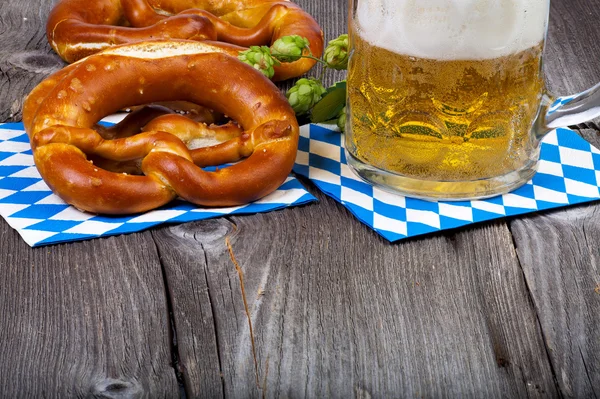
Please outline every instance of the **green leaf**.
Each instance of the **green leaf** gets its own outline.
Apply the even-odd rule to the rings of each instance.
[[[311,122],[316,123],[325,122],[334,119],[336,119],[340,112],[346,104],[346,81],[341,81],[330,87],[320,101],[313,107],[311,117]]]
[[[327,89],[326,94],[327,94],[337,89],[341,89],[339,88],[346,90],[346,80],[342,80],[335,83]]]

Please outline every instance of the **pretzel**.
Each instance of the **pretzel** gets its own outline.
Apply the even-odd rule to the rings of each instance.
[[[286,0],[79,0],[60,0],[49,16],[46,29],[48,40],[54,50],[67,62],[72,62],[114,45],[159,39],[217,40],[245,47],[252,45],[270,45],[279,38],[288,35],[299,35],[308,39],[311,53],[316,57],[320,57],[323,50],[323,35],[318,23],[298,6]],[[283,64],[275,69],[274,81],[278,81],[299,76],[308,71],[315,63],[313,59],[303,58],[295,62]]]
[[[86,211],[105,214],[125,214],[142,212],[161,206],[178,197],[201,206],[235,206],[254,201],[272,192],[284,182],[294,164],[299,131],[294,112],[278,88],[258,71],[228,54],[231,48],[221,43],[185,41],[154,41],[116,47],[88,57],[68,66],[46,79],[31,92],[24,104],[23,121],[31,143],[35,164],[47,185],[66,202]],[[154,111],[162,116],[146,125],[147,116],[133,116],[144,132],[126,131],[105,138],[93,128],[99,119],[124,107],[158,101],[178,101],[189,101],[228,115],[239,124],[222,127],[206,127],[181,115],[170,114],[159,108]],[[190,149],[184,143],[208,137],[229,139],[210,147]],[[138,165],[140,175],[132,175],[116,168],[119,164]],[[236,162],[231,166],[211,172],[205,171],[200,167]]]

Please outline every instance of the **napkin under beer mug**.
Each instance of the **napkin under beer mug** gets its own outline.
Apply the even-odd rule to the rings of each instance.
[[[600,199],[600,150],[592,146],[574,131],[567,129],[559,129],[547,135],[542,142],[539,169],[536,175],[524,185],[510,193],[483,200],[465,201],[425,201],[387,192],[363,181],[352,172],[346,162],[343,135],[332,125],[313,125],[302,126],[298,155],[294,171],[308,178],[322,191],[342,204],[360,220],[389,241],[394,241],[480,222],[582,203]]]

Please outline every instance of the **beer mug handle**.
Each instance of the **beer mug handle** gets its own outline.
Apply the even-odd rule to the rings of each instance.
[[[597,85],[581,93],[572,96],[560,97],[553,102],[549,107],[543,119],[543,128],[542,137],[546,133],[556,128],[576,125],[593,119],[600,116],[600,82]]]

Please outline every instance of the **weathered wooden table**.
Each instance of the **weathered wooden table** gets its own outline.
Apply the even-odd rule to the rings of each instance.
[[[595,204],[536,214],[390,244],[356,220],[349,212],[305,182],[320,203],[264,214],[161,227],[142,233],[32,249],[5,222],[0,220],[0,397],[244,397],[589,397],[600,396],[600,205]],[[23,97],[43,78],[63,65],[45,41],[44,25],[53,0],[0,1],[0,121],[19,121]],[[600,0],[553,0],[545,64],[550,90],[560,94],[574,93],[600,80]],[[322,23],[328,40],[346,31],[346,0],[297,0]],[[591,122],[578,130],[595,145],[600,145],[600,128]]]

